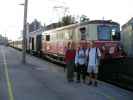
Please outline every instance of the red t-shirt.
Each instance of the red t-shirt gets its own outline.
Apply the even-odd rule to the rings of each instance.
[[[65,63],[69,62],[70,61],[75,59],[75,54],[76,54],[75,50],[71,49],[69,49],[66,51],[65,58]]]

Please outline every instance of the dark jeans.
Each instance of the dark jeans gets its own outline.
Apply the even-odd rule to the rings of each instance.
[[[77,81],[80,81],[80,76],[82,73],[82,78],[85,82],[87,68],[85,67],[87,66],[78,64],[77,69]]]
[[[72,61],[70,61],[66,64],[67,70],[67,80],[70,81],[74,79],[74,70],[75,64],[73,59]]]

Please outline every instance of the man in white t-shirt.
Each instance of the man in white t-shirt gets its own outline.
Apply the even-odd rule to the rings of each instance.
[[[87,67],[88,65],[87,71],[89,74],[89,81],[88,85],[91,85],[92,83],[92,79],[94,80],[94,86],[97,86],[97,80],[98,68],[99,62],[101,55],[101,53],[98,47],[97,49],[94,43],[94,42],[93,40],[90,44],[90,49],[89,47],[86,51],[86,55],[88,60],[87,63]],[[93,79],[92,76],[94,73],[94,77]]]
[[[85,83],[86,73],[86,68],[85,64],[86,54],[85,49],[81,43],[80,46],[76,51],[75,62],[75,63],[77,70],[77,83],[80,83],[80,77],[82,74],[83,83]]]

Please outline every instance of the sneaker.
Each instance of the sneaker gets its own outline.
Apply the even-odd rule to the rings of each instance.
[[[92,81],[90,81],[87,85],[90,86],[88,85],[92,85]]]
[[[98,82],[96,80],[94,83],[95,88],[96,87],[98,86]]]

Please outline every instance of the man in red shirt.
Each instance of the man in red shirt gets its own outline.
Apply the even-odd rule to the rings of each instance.
[[[65,60],[67,71],[67,78],[68,82],[72,82],[74,77],[74,73],[75,61],[75,53],[76,53],[74,49],[74,43],[69,42],[68,45],[68,47],[65,54]]]

